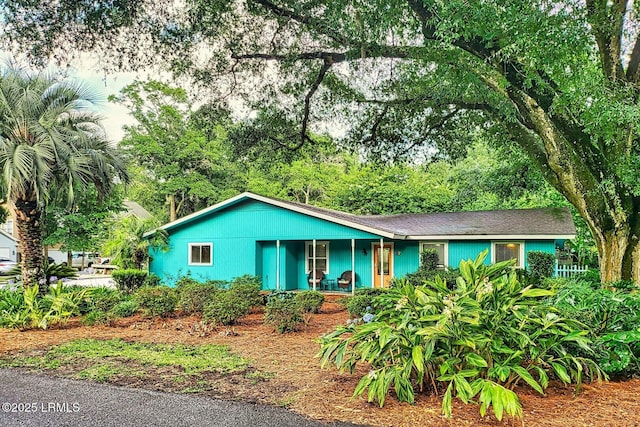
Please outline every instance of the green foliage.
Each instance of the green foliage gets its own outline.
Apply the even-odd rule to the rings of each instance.
[[[427,271],[435,271],[437,268],[439,258],[437,250],[433,249],[427,249],[420,253],[420,269]]]
[[[134,295],[135,300],[144,311],[144,314],[149,317],[154,317],[158,316],[163,317],[167,317],[173,314],[177,304],[178,298],[174,289],[164,286],[158,286],[156,287],[142,287],[137,290]]]
[[[269,299],[266,305],[264,320],[265,324],[271,326],[279,333],[283,334],[289,332],[293,332],[299,329],[304,322],[302,306],[297,302],[295,298],[282,298],[276,297]]]
[[[204,308],[207,303],[215,298],[220,289],[215,284],[207,283],[200,283],[192,279],[181,278],[178,282],[176,289],[178,293],[179,297],[177,308],[186,314],[203,313]]]
[[[121,291],[121,292],[130,293],[134,292],[145,285],[147,278],[147,272],[142,270],[134,269],[117,269],[112,272],[112,278],[116,283],[117,289]]]
[[[534,278],[541,280],[541,279],[553,277],[555,268],[555,257],[553,254],[541,251],[529,251],[527,255],[527,259],[530,271]]]
[[[334,364],[341,370],[353,372],[358,362],[366,360],[371,366],[370,372],[362,377],[353,395],[367,394],[367,399],[383,405],[387,394],[393,389],[399,401],[414,402],[416,389],[434,388],[434,392],[445,389],[442,410],[445,415],[451,416],[454,396],[465,403],[478,402],[483,417],[490,408],[500,421],[504,414],[520,418],[522,411],[518,397],[512,390],[515,383],[525,384],[542,394],[552,376],[565,383],[574,383],[579,387],[584,379],[600,378],[602,374],[597,364],[588,358],[573,354],[568,349],[577,347],[586,352],[590,351],[587,333],[579,322],[561,317],[555,308],[543,303],[543,299],[552,295],[552,291],[520,285],[511,260],[487,266],[483,263],[487,255],[486,250],[473,261],[461,261],[455,288],[450,290],[440,278],[417,287],[407,281],[377,298],[384,310],[376,313],[374,322],[338,327],[336,331],[323,336],[320,354],[323,366]]]
[[[385,289],[379,288],[366,288],[356,290],[355,295],[346,298],[345,306],[350,316],[354,318],[360,318],[369,311],[378,312],[381,308],[380,302],[377,299],[377,297],[389,291]]]
[[[271,299],[291,299],[295,298],[295,292],[281,289],[279,290],[271,290],[267,295],[265,300],[267,304]]]
[[[234,278],[231,282],[229,288],[231,291],[245,298],[250,307],[253,306],[262,305],[263,299],[260,293],[262,286],[262,282],[259,276],[246,275]]]
[[[38,285],[15,291],[22,293],[21,297],[15,294],[3,294],[0,305],[5,307],[0,313],[0,326],[23,329],[34,328],[46,329],[50,326],[66,322],[70,317],[79,314],[79,304],[93,291],[88,288],[80,290],[65,288],[61,281],[48,287],[48,293],[40,297]]]
[[[596,351],[596,359],[604,371],[611,376],[620,377],[629,377],[640,374],[640,337],[638,329],[640,322],[640,294],[626,290],[617,290],[610,288],[605,288],[591,282],[576,280],[562,282],[558,287],[558,293],[549,303],[559,309],[562,315],[580,321],[589,328],[594,336],[594,347]]]
[[[99,310],[95,310],[87,313],[82,320],[82,324],[87,326],[102,325],[108,325],[112,323],[115,319],[115,317],[112,313]]]
[[[162,219],[173,221],[179,216],[184,216],[236,194],[243,189],[241,165],[230,163],[229,147],[226,141],[227,132],[225,126],[228,121],[223,114],[216,114],[207,106],[202,106],[198,112],[194,111],[193,104],[185,90],[162,82],[152,80],[147,82],[136,81],[122,89],[120,95],[111,99],[127,108],[137,123],[126,128],[126,133],[119,145],[120,150],[130,156],[135,171],[134,184],[130,190],[136,198],[143,200],[157,212]]]
[[[144,285],[142,286],[146,286],[150,287],[155,286],[160,286],[161,284],[161,280],[159,276],[153,273],[148,273],[147,277],[145,278]]]
[[[95,288],[87,298],[80,309],[81,312],[102,311],[107,312],[119,303],[121,302],[122,298],[121,292],[115,289],[103,288]]]
[[[321,292],[315,291],[309,290],[311,291],[302,291],[295,294],[295,300],[304,313],[318,313],[325,300],[325,296]]]
[[[111,308],[109,313],[118,318],[129,317],[135,315],[140,308],[139,303],[134,299],[128,299],[120,302]]]
[[[110,234],[102,249],[104,255],[111,258],[111,263],[125,269],[142,269],[143,264],[149,260],[150,256],[150,252],[157,251],[166,252],[168,249],[168,236],[166,232],[157,228],[160,224],[155,218],[141,219],[131,215],[122,217],[115,221],[110,228]],[[145,233],[153,231],[151,235],[145,237]]]
[[[206,322],[223,325],[232,325],[240,318],[248,314],[251,307],[250,302],[243,297],[242,293],[236,292],[232,290],[220,290],[215,293],[215,297],[204,306],[202,319]]]

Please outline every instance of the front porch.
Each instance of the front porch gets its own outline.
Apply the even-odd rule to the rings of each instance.
[[[356,289],[379,287],[388,287],[396,272],[402,275],[416,269],[418,258],[418,245],[407,242],[393,241],[381,239],[313,239],[309,240],[276,240],[256,242],[256,274],[263,279],[263,290],[314,290],[333,293],[355,293]],[[312,272],[317,272],[318,277],[314,281]],[[351,272],[350,283],[346,280]]]

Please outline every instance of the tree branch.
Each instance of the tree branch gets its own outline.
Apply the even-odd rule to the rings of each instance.
[[[283,18],[287,18],[299,23],[303,24],[308,27],[329,38],[335,42],[344,46],[351,44],[353,41],[348,40],[341,34],[335,31],[323,22],[297,13],[293,11],[282,8],[267,0],[250,0],[262,6],[276,16]]]
[[[600,55],[601,63],[604,74],[611,82],[621,81],[625,79],[625,74],[622,66],[620,57],[621,51],[621,43],[624,21],[627,5],[627,0],[612,0],[611,6],[607,6],[610,0],[587,0],[587,18],[592,28]]]
[[[304,108],[303,117],[300,135],[301,139],[300,146],[306,141],[311,139],[307,136],[307,131],[310,113],[310,105],[312,97],[318,89],[324,78],[327,72],[331,67],[334,63],[329,59],[324,61],[316,79],[308,92],[305,97],[304,104]]]

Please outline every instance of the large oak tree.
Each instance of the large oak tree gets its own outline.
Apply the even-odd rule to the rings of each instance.
[[[189,74],[222,95],[244,92],[250,105],[269,109],[271,141],[294,148],[303,143],[313,143],[313,135],[332,123],[346,123],[347,137],[372,147],[383,156],[409,153],[417,145],[463,150],[461,145],[450,147],[452,132],[469,127],[499,127],[522,148],[552,186],[559,190],[585,219],[598,245],[603,281],[632,278],[640,283],[640,207],[638,131],[640,63],[639,20],[632,2],[622,0],[550,1],[540,0],[370,0],[305,0],[185,1],[182,7],[156,1],[80,2],[66,0],[29,7],[23,1],[4,1],[6,43],[30,49],[34,57],[52,53],[64,58],[79,48],[115,52],[110,67],[137,67],[152,64],[160,51],[176,72]]]

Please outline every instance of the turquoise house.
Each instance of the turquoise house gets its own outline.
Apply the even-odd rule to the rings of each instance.
[[[461,260],[475,257],[486,248],[489,252],[487,263],[515,258],[519,268],[527,268],[526,255],[529,251],[544,251],[555,254],[556,244],[575,237],[575,227],[569,210],[564,208],[362,216],[267,197],[247,192],[160,227],[168,233],[170,249],[166,252],[156,251],[151,254],[150,271],[161,277],[165,283],[172,283],[176,278],[188,274],[197,279],[217,279],[228,280],[246,274],[261,276],[264,290],[282,289],[289,290],[318,289],[323,290],[354,290],[353,281],[356,288],[387,287],[391,279],[418,270],[420,252],[425,249],[438,250],[440,267],[457,267]]]

